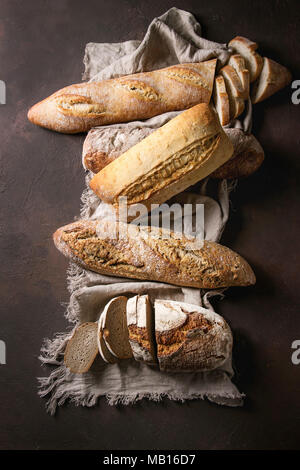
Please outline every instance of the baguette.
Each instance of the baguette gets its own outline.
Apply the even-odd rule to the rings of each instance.
[[[278,63],[264,56],[263,62],[263,66],[262,71],[260,75],[253,85],[251,92],[251,99],[254,104],[262,101],[266,99],[278,91],[286,86],[291,82],[292,78],[290,71],[285,67]]]
[[[250,83],[256,80],[260,74],[262,69],[263,63],[263,58],[255,51],[258,47],[257,43],[254,42],[246,38],[239,36],[237,36],[229,42],[229,47],[233,49],[233,51],[237,53],[243,57],[246,63],[246,67],[249,71],[250,75]]]
[[[230,328],[223,318],[214,312],[210,310],[194,305],[174,301],[160,300],[155,300],[155,328],[157,347],[157,354],[160,370],[170,372],[195,372],[212,370],[223,365],[231,357],[233,340]]]
[[[177,116],[130,149],[99,172],[90,182],[90,187],[101,200],[117,208],[120,202],[120,198],[126,197],[127,206],[142,203],[149,211],[152,204],[160,204],[204,178],[228,160],[233,152],[233,147],[223,130],[216,114],[208,104],[199,104]]]
[[[234,69],[238,75],[242,85],[243,95],[242,97],[247,100],[249,96],[250,84],[250,75],[249,71],[246,67],[245,61],[243,57],[238,54],[236,54],[231,56],[229,60],[228,65],[234,68]]]
[[[233,144],[234,150],[232,158],[210,175],[212,178],[219,179],[238,178],[247,177],[254,173],[261,165],[264,159],[264,151],[257,139],[251,134],[245,134],[242,130],[233,128],[225,129],[225,131],[228,137]]]
[[[251,285],[255,283],[255,276],[249,264],[240,256],[228,248],[213,242],[188,239],[183,235],[172,232],[162,228],[137,226],[132,224],[128,225],[111,219],[102,219],[101,221],[83,220],[72,223],[57,230],[53,236],[56,247],[68,258],[85,268],[102,274],[115,276],[164,282],[175,285],[210,289],[222,287]]]
[[[214,95],[214,102],[216,110],[218,114],[221,125],[223,126],[227,125],[230,121],[230,109],[228,93],[227,92],[224,79],[222,75],[218,75],[215,80]]]
[[[205,62],[181,64],[150,72],[139,73],[99,82],[90,82],[68,86],[60,90],[32,107],[28,113],[28,119],[35,124],[53,130],[64,133],[75,133],[88,131],[92,127],[141,119],[146,119],[170,111],[187,109],[198,103],[209,103],[211,97],[216,64],[216,58]]]

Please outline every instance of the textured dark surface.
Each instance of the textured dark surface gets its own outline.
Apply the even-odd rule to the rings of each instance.
[[[239,33],[259,42],[261,52],[290,67],[295,79],[300,79],[300,5],[298,0],[292,1],[167,1],[35,0],[0,0],[0,78],[7,84],[7,104],[0,107],[1,143],[1,187],[1,301],[0,338],[7,344],[7,365],[0,365],[0,449],[225,449],[298,448],[300,440],[300,367],[291,363],[291,342],[300,337],[299,292],[299,174],[299,107],[291,104],[291,90],[287,89],[254,108],[254,132],[266,150],[266,161],[257,174],[240,183],[232,196],[232,212],[222,242],[245,256],[253,266],[257,275],[257,286],[231,289],[224,300],[216,305],[216,309],[230,322],[235,334],[235,361],[238,372],[236,378],[239,389],[248,395],[243,409],[224,408],[201,401],[178,404],[165,400],[159,404],[144,401],[133,407],[111,408],[102,399],[96,408],[84,409],[68,405],[59,410],[55,418],[48,416],[44,408],[45,402],[37,397],[36,376],[43,375],[38,358],[42,339],[66,328],[61,302],[68,301],[65,276],[67,262],[53,246],[51,234],[58,226],[71,221],[78,212],[81,193],[84,187],[84,176],[81,166],[81,147],[84,137],[61,135],[35,127],[26,120],[26,112],[31,105],[62,86],[79,81],[83,70],[82,59],[86,42],[116,42],[142,37],[151,19],[175,5],[193,12],[203,24],[203,34],[209,39],[226,42]]]

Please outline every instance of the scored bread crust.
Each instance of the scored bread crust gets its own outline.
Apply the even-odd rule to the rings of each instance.
[[[157,354],[160,370],[171,372],[195,372],[212,370],[223,365],[231,356],[233,339],[230,328],[223,318],[214,312],[210,310],[194,305],[174,301],[162,300],[155,300],[155,325],[157,348]]]
[[[236,178],[248,177],[260,167],[264,160],[264,151],[257,139],[251,134],[249,135],[245,133],[240,129],[234,129],[225,129],[226,134],[232,143],[234,148],[233,154],[230,160],[210,175],[213,178],[219,179]]]
[[[179,115],[141,141],[104,168],[90,181],[90,188],[106,203],[112,204],[117,208],[120,198],[126,197],[128,206],[142,202],[149,211],[152,204],[160,204],[207,176],[229,159],[233,151],[232,146],[220,124],[217,115],[208,104],[199,104]]]
[[[228,248],[213,242],[188,239],[184,236],[161,228],[142,226],[127,224],[110,219],[103,219],[99,221],[83,220],[72,223],[57,230],[53,236],[55,245],[64,255],[85,268],[103,274],[136,279],[144,279],[170,283],[176,285],[204,288],[213,288],[244,285],[251,285],[255,283],[255,276],[249,264],[240,256]]]
[[[127,323],[129,334],[129,340],[135,360],[144,362],[148,364],[157,364],[155,349],[153,314],[151,303],[148,295],[144,295],[142,296],[138,295],[129,299],[127,303]]]
[[[228,94],[226,88],[224,79],[222,75],[218,75],[215,80],[214,95],[214,102],[216,110],[218,114],[221,125],[223,126],[227,125],[230,121],[230,107]]]
[[[71,338],[68,342],[65,351],[64,357],[64,361],[65,365],[69,368],[71,372],[76,373],[84,373],[88,371],[93,363],[98,353],[97,334],[97,324],[92,322],[87,322],[80,325],[74,332]],[[87,347],[84,348],[84,351],[78,351],[78,341],[80,342],[79,346],[84,347],[84,341],[90,340],[91,339],[91,342],[88,342],[89,351],[89,355],[86,357],[84,357],[87,351]],[[86,330],[90,330],[91,334],[91,338],[87,337]]]
[[[257,80],[253,83],[251,91],[251,99],[254,104],[262,101],[266,99],[275,93],[289,84],[292,80],[292,76],[290,72],[287,68],[276,62],[264,56],[263,61],[263,67],[260,75]]]
[[[209,103],[212,91],[216,64],[216,58],[205,62],[180,64],[154,71],[129,75],[99,82],[86,82],[65,87],[32,107],[28,113],[28,119],[35,124],[60,132],[67,133],[85,132],[93,127],[97,126],[148,118],[169,111],[186,109],[201,102]]]

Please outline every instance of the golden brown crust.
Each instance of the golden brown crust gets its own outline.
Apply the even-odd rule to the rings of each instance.
[[[255,276],[249,264],[241,257],[228,248],[205,240],[202,245],[199,241],[187,240],[183,235],[180,239],[175,233],[160,229],[130,225],[106,219],[100,222],[94,221],[79,221],[58,229],[53,236],[56,247],[66,256],[87,269],[103,274],[138,279],[154,280],[178,285],[202,288],[214,288],[243,285],[251,285],[255,283]]]
[[[216,59],[200,63],[182,64],[150,72],[140,73],[100,82],[91,82],[73,85],[63,88],[31,108],[28,113],[29,120],[37,125],[61,132],[69,133],[84,132],[93,127],[121,122],[126,122],[138,119],[145,119],[169,111],[186,109],[198,103],[209,103],[212,91]]]

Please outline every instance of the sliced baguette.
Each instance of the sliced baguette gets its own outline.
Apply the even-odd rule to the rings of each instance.
[[[103,338],[108,349],[111,354],[120,359],[132,358],[132,351],[129,342],[126,314],[126,310],[127,298],[124,296],[120,296],[111,300],[105,307],[102,322],[103,322],[99,329],[103,328]]]
[[[263,67],[260,75],[253,85],[251,92],[251,99],[254,104],[262,101],[269,97],[281,89],[288,85],[291,81],[292,77],[290,72],[287,68],[276,62],[264,56],[263,61]]]
[[[230,111],[229,98],[227,93],[225,84],[224,79],[221,75],[218,75],[215,80],[214,93],[214,102],[216,110],[218,114],[221,125],[223,126],[227,125],[230,121]]]
[[[233,67],[226,66],[221,69],[220,73],[223,77],[225,82],[227,92],[229,100],[230,114],[230,120],[237,118],[244,110],[245,105],[243,99],[237,96],[236,81],[232,79],[233,74],[231,72],[232,69],[236,77]],[[230,68],[228,73],[228,67]]]
[[[246,38],[239,36],[237,36],[229,42],[229,45],[233,50],[244,58],[246,64],[246,68],[250,71],[250,83],[257,79],[261,72],[263,64],[263,59],[256,51],[258,44]]]
[[[154,332],[154,318],[151,303],[148,295],[144,295],[142,296],[136,296],[128,300],[127,305],[127,322],[129,334],[129,340],[135,360],[145,362],[149,364],[153,364],[157,362],[156,358]]]
[[[243,98],[244,96],[244,92],[242,84],[240,79],[237,73],[233,67],[229,65],[225,65],[220,71],[220,74],[224,77],[225,81],[230,83],[230,87],[232,94],[235,98]]]
[[[80,374],[88,371],[95,359],[98,353],[97,334],[97,323],[87,322],[79,326],[75,331],[72,337],[68,342],[65,351],[64,360],[66,367],[70,369],[71,372]]]
[[[157,348],[157,354],[160,370],[174,372],[195,372],[212,370],[223,365],[227,359],[231,356],[233,341],[231,331],[228,325],[222,317],[212,311],[198,306],[175,301],[161,300],[155,300],[155,325]]]
[[[246,69],[246,66],[244,58],[240,55],[236,54],[232,56],[231,55],[228,65],[234,68],[239,78],[242,85],[243,93],[243,98],[246,99],[249,97],[250,81],[250,74],[248,69]]]

